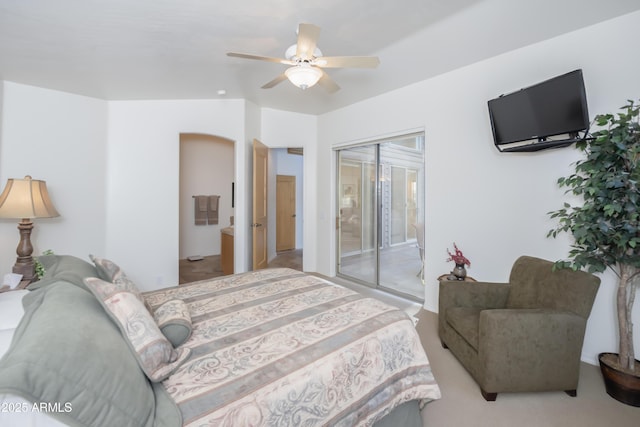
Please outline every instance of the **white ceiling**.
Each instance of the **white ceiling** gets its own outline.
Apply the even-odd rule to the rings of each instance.
[[[191,99],[244,98],[264,107],[314,114],[320,114],[430,77],[486,58],[639,9],[640,1],[632,0],[367,0],[0,0],[0,79],[110,100],[155,99]],[[272,89],[260,89],[262,85],[284,71],[285,65],[227,57],[226,53],[231,51],[283,58],[285,49],[295,42],[297,25],[302,21],[322,27],[318,45],[326,56],[378,55],[382,64],[376,69],[327,69],[342,90],[330,95],[317,86],[303,91],[285,81]],[[227,95],[217,94],[223,88]]]

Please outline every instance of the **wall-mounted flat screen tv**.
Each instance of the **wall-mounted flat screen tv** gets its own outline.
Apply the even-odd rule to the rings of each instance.
[[[588,130],[589,122],[587,102],[582,70],[579,69],[568,73],[493,99],[488,102],[489,112],[495,145],[501,151],[535,151],[546,148],[552,148],[569,145],[579,139],[579,132]]]

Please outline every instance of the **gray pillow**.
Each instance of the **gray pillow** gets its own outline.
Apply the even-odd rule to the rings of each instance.
[[[26,289],[35,290],[60,281],[66,281],[82,288],[87,289],[83,281],[87,277],[93,277],[98,274],[96,268],[88,262],[74,256],[68,255],[45,255],[37,257],[45,269],[45,274],[41,279],[28,285]]]
[[[120,288],[134,294],[137,299],[144,304],[149,313],[153,311],[144,298],[144,297],[134,282],[128,278],[124,271],[117,264],[110,260],[104,258],[100,258],[90,254],[89,257],[94,262],[99,278],[106,282],[110,282],[117,285]]]
[[[53,402],[70,403],[71,411],[51,412],[50,415],[71,426],[109,426],[152,427],[156,424],[168,425],[170,419],[176,427],[181,425],[181,417],[177,408],[161,387],[154,387],[147,379],[118,329],[92,294],[66,282],[58,282],[24,296],[25,314],[15,333],[11,347],[0,361],[0,393],[18,395],[32,402]],[[156,420],[156,413],[168,417],[164,420]],[[158,408],[159,402],[164,402],[162,408]]]
[[[94,264],[98,273],[98,277],[103,280],[110,282],[112,282],[116,279],[125,276],[124,271],[117,264],[110,260],[105,258],[97,257],[90,253],[89,257]]]

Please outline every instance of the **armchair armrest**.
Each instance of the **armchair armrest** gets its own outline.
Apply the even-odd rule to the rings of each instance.
[[[447,308],[452,307],[465,307],[485,309],[500,308],[505,307],[510,287],[508,283],[481,282],[445,281],[440,281],[439,290],[439,313],[444,314]]]
[[[482,311],[479,318],[479,341],[478,354],[480,364],[484,366],[483,372],[491,372],[492,376],[482,379],[486,391],[495,390],[494,386],[501,385],[501,391],[541,390],[548,389],[550,383],[562,384],[560,389],[569,390],[576,388],[582,347],[586,325],[586,320],[572,312],[549,309],[499,309]],[[510,384],[511,390],[504,390],[504,383]]]
[[[446,281],[442,280],[439,285],[439,312],[438,333],[443,347],[447,348],[451,345],[456,346],[455,341],[460,343],[464,347],[464,340],[449,324],[446,319],[448,309],[454,307],[460,307],[473,308],[478,310],[496,308],[504,308],[510,288],[510,284],[504,283],[482,282]]]

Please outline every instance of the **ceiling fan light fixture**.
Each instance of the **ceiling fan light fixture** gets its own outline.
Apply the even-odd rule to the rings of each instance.
[[[322,76],[322,72],[320,69],[313,67],[307,63],[302,63],[302,64],[288,68],[285,72],[285,74],[292,84],[304,90],[315,85]]]

